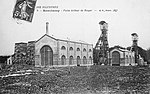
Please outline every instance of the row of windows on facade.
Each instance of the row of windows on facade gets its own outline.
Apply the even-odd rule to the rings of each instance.
[[[83,60],[83,64],[87,64],[87,60],[89,60],[90,60],[90,63],[92,61],[92,57],[90,55],[89,59],[86,58],[86,56],[84,56],[82,60]],[[65,55],[62,55],[61,60],[62,65],[64,65],[66,61],[66,59]],[[69,60],[69,64],[72,65],[74,60],[75,60],[72,55],[71,57],[70,55]],[[77,62],[77,64],[80,64],[81,63],[81,59],[80,56],[77,56],[77,60],[76,58]]]
[[[132,58],[132,56],[130,56],[126,55],[126,58]]]
[[[65,58],[66,60],[66,56],[64,55],[62,55],[61,58]],[[80,59],[80,56],[77,56],[77,59]],[[86,56],[83,56],[83,59],[86,59]],[[91,55],[90,57],[89,55],[89,59],[92,59]],[[73,56],[68,57],[71,58],[73,59]]]
[[[63,46],[62,45],[61,50],[66,50],[65,46]],[[72,51],[73,49],[73,47],[70,47],[69,50]],[[84,47],[83,52],[86,52],[86,49]],[[80,51],[80,48],[77,48],[77,51]],[[90,52],[93,50],[89,49],[89,53]]]

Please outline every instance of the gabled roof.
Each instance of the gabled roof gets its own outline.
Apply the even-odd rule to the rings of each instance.
[[[37,42],[43,38],[45,36],[47,36],[55,40],[59,40],[46,34],[44,34],[41,38],[36,41]]]
[[[113,50],[114,49],[116,49],[122,52],[126,52],[131,51],[129,49],[122,47],[118,45],[110,48],[109,47],[109,52]]]
[[[14,44],[17,44],[15,45],[20,44],[28,44],[24,42],[19,42]]]
[[[28,43],[35,43],[37,41],[28,41]]]
[[[118,45],[110,48],[109,47],[109,51],[112,51],[113,49],[117,49],[121,51],[125,51],[127,49]]]
[[[85,43],[81,42],[71,41],[69,40],[57,39],[53,37],[46,34],[44,34],[41,38],[36,41],[37,42],[43,38],[45,36],[47,36],[57,41],[64,41],[68,42],[77,43],[82,44],[80,43],[85,44],[91,45],[93,44],[89,44],[84,42]]]

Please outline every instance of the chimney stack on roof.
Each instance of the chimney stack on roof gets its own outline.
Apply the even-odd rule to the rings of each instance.
[[[49,22],[46,22],[46,34],[49,35]]]

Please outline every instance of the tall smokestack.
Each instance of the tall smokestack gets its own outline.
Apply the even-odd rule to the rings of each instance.
[[[46,22],[46,34],[49,35],[49,24],[50,23]]]

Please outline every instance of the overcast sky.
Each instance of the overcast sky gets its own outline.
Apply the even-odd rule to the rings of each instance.
[[[131,36],[132,33],[137,33],[139,36],[139,40],[138,45],[145,49],[149,48],[150,46],[150,0],[37,0],[36,6],[32,22],[20,21],[18,21],[12,18],[13,14],[12,15],[16,0],[0,0],[0,51],[0,55],[10,55],[14,53],[14,47],[15,43],[20,42],[26,42],[34,40],[38,40],[39,38],[45,34],[46,30],[45,26],[46,22],[49,22],[49,34],[55,36],[60,39],[67,39],[67,37],[71,40],[81,40],[94,45],[92,46],[94,47],[101,33],[100,28],[98,23],[103,20],[107,22],[108,24],[108,38],[109,46],[111,47],[117,45],[124,46],[122,47],[127,47],[132,45]],[[43,12],[37,11],[37,6],[58,6],[58,8],[49,8],[52,9],[57,9],[62,10],[67,9],[71,10],[72,9],[79,9],[77,10],[85,9],[94,10],[91,12],[64,12],[62,11],[58,13],[56,12]],[[112,11],[110,12],[101,12],[98,10],[111,10],[115,9],[118,11],[114,12]]]

